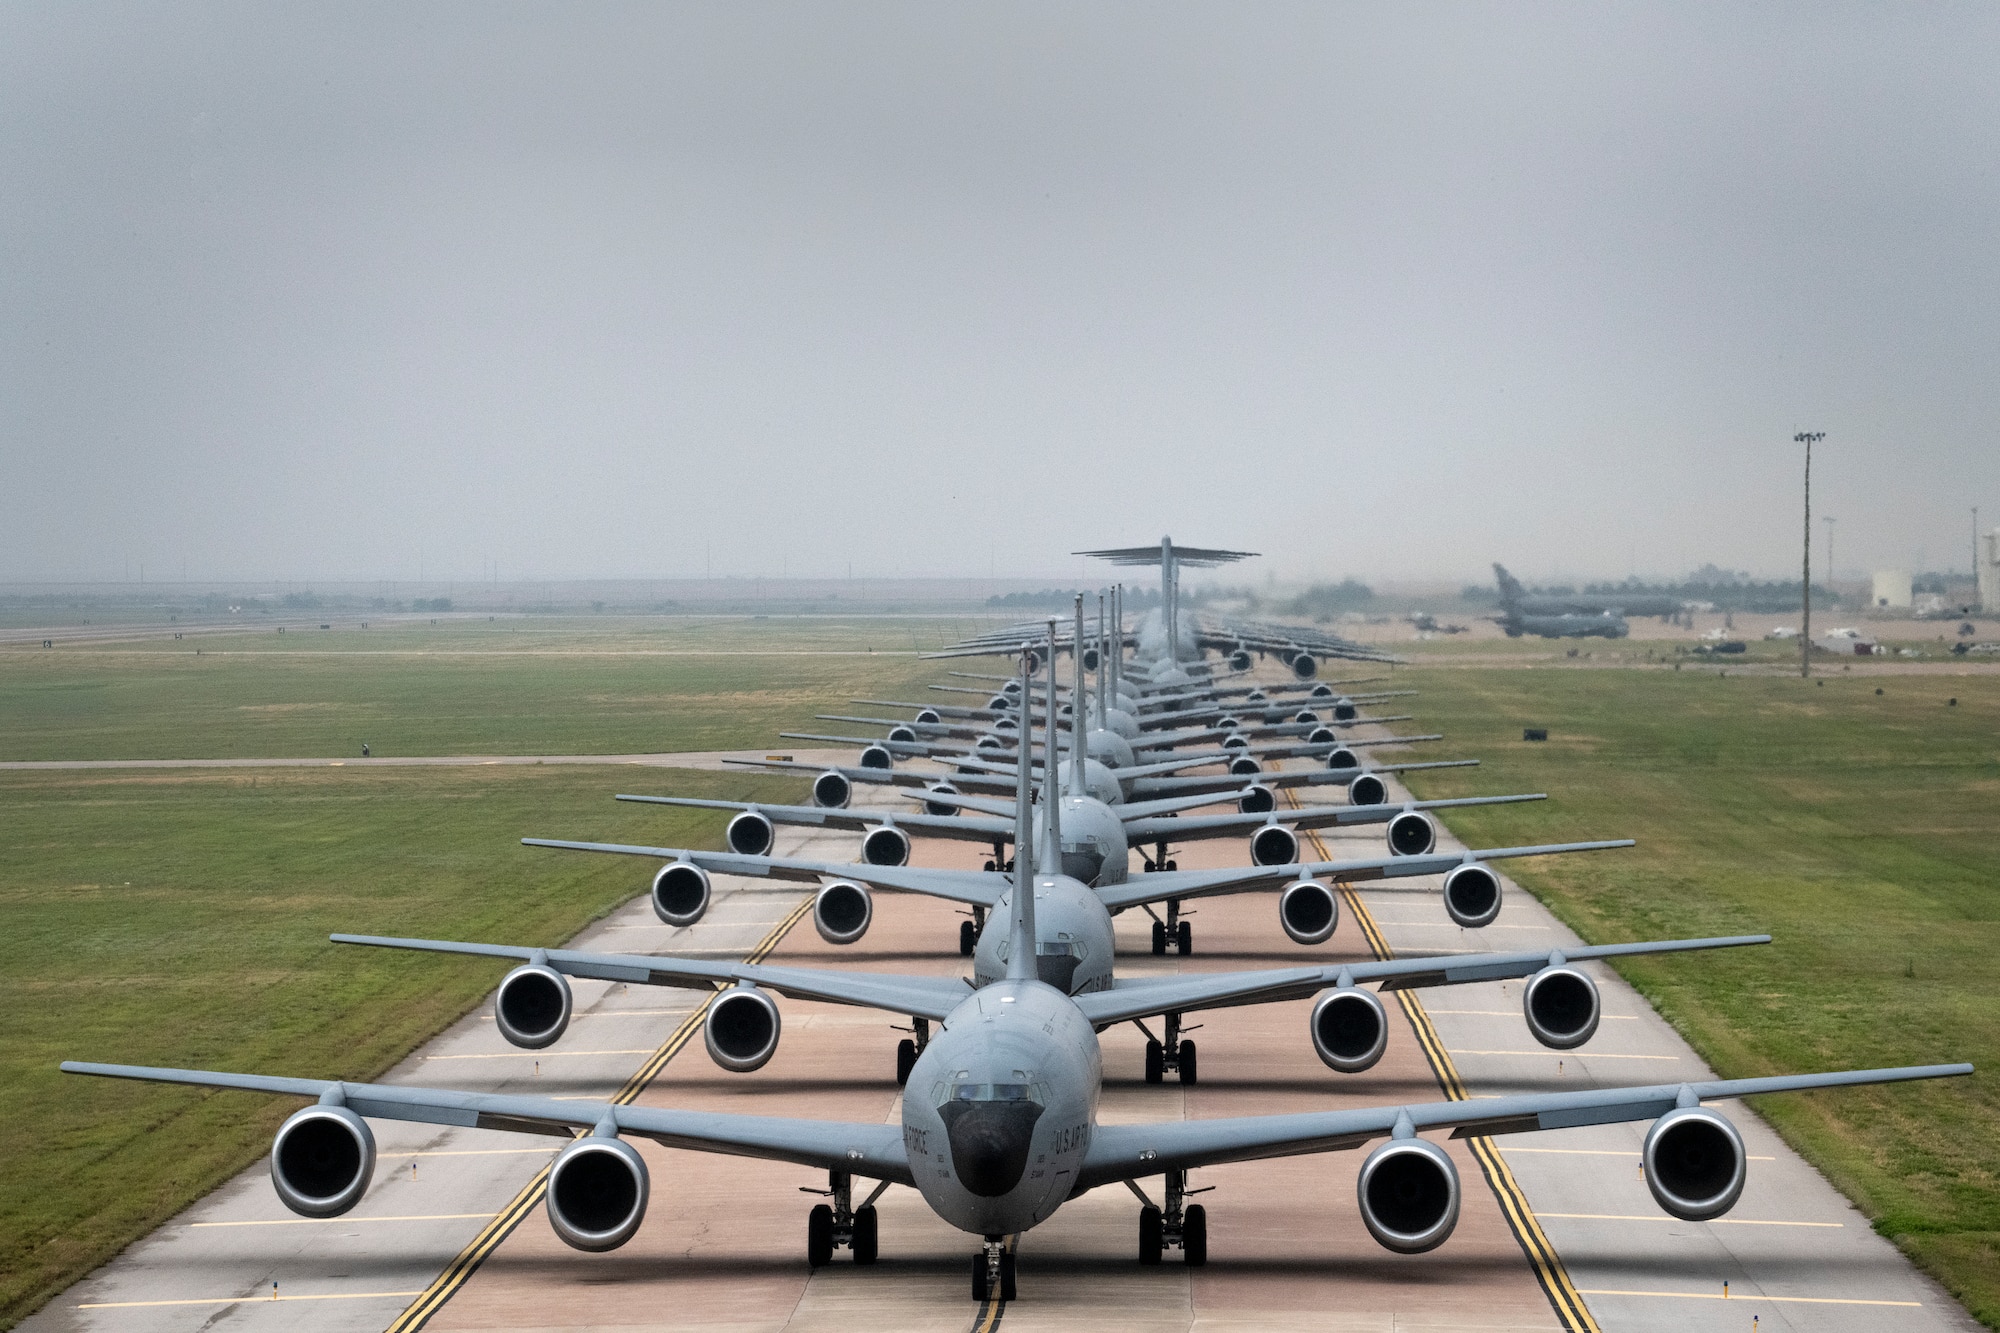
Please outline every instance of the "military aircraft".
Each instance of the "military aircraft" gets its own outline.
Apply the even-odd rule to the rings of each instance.
[[[1583,637],[1623,638],[1630,632],[1625,616],[1669,615],[1681,610],[1681,603],[1675,598],[1648,594],[1616,595],[1551,595],[1530,593],[1498,563],[1493,566],[1501,598],[1502,614],[1494,619],[1510,637],[1535,635],[1546,638]]]
[[[1460,1182],[1450,1158],[1423,1130],[1472,1137],[1651,1119],[1640,1160],[1653,1199],[1672,1217],[1702,1221],[1725,1214],[1742,1194],[1749,1158],[1735,1126],[1702,1102],[1796,1090],[1963,1076],[1973,1067],[1956,1064],[1547,1093],[1294,1114],[1133,1124],[1098,1123],[1103,1058],[1088,1002],[1117,988],[1072,995],[1044,980],[1038,916],[1043,887],[1061,877],[1054,863],[1015,875],[1026,891],[1005,894],[1005,972],[969,991],[960,983],[909,1071],[896,1123],[820,1121],[303,1078],[65,1061],[64,1073],[245,1090],[313,1099],[275,1133],[269,1168],[280,1202],[302,1216],[328,1219],[352,1210],[373,1179],[376,1153],[369,1118],[476,1127],[570,1139],[549,1167],[545,1197],[550,1226],[571,1247],[601,1253],[624,1245],[643,1223],[650,1196],[650,1172],[627,1138],[645,1138],[669,1147],[778,1160],[827,1171],[832,1199],[807,1214],[807,1259],[817,1267],[846,1247],[859,1265],[876,1262],[881,1242],[875,1201],[893,1183],[917,1188],[938,1217],[983,1242],[970,1267],[972,1298],[1017,1298],[1016,1264],[1004,1241],[1047,1220],[1066,1202],[1100,1186],[1124,1184],[1138,1197],[1137,1260],[1156,1265],[1170,1247],[1196,1267],[1208,1258],[1206,1206],[1189,1203],[1188,1172],[1221,1163],[1357,1148],[1384,1138],[1360,1165],[1356,1192],[1363,1223],[1379,1244],[1398,1253],[1422,1253],[1445,1243],[1459,1218]],[[1031,847],[1027,768],[1017,774],[1017,846]],[[879,1182],[856,1207],[856,1178]],[[1137,1182],[1161,1178],[1158,1204]]]

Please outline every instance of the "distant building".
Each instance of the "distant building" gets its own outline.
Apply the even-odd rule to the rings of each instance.
[[[1977,597],[1981,608],[1990,611],[2000,611],[2000,527],[1979,538],[1979,567],[1977,571]]]
[[[1873,575],[1873,592],[1871,604],[1878,609],[1909,609],[1912,605],[1912,577],[1907,571],[1879,571]]]

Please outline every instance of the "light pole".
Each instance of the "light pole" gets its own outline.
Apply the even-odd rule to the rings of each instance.
[[[1794,441],[1805,445],[1804,483],[1804,523],[1802,547],[1802,621],[1800,635],[1800,656],[1801,678],[1808,678],[1810,673],[1810,519],[1810,469],[1812,444],[1824,438],[1824,432],[1797,432]]]

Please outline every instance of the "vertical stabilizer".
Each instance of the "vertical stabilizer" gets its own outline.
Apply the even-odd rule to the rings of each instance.
[[[1501,564],[1495,563],[1493,567],[1502,605],[1510,608],[1520,600],[1523,590],[1522,586]]]
[[[1057,743],[1057,708],[1054,691],[1055,675],[1056,622],[1048,621],[1048,660],[1050,664],[1050,686],[1045,709],[1045,755],[1043,779],[1042,813],[1044,838],[1037,873],[1059,875],[1063,873],[1060,833],[1060,755]]]
[[[1096,708],[1096,726],[1101,729],[1108,728],[1109,691],[1108,686],[1108,641],[1106,631],[1105,604],[1105,593],[1101,590],[1098,596],[1097,636],[1096,640],[1098,657]]]
[[[1084,663],[1084,630],[1083,593],[1075,596],[1074,629],[1072,642],[1073,670],[1073,685],[1071,695],[1071,723],[1072,743],[1071,792],[1076,795],[1083,795],[1087,789],[1086,759],[1089,712]]]
[[[1021,726],[1017,768],[1015,851],[1007,973],[1008,979],[1030,979],[1037,976],[1034,912],[1034,881],[1036,860],[1031,799],[1032,737],[1033,709],[1027,692],[1030,679],[1027,654],[1023,652],[1020,678],[1022,693]]]

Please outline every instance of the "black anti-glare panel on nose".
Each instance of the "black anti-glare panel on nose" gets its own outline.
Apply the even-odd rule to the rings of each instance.
[[[1030,1156],[1034,1126],[1045,1108],[1031,1100],[949,1101],[938,1109],[946,1126],[956,1178],[968,1191],[981,1197],[993,1198],[1008,1194],[1020,1181]]]

